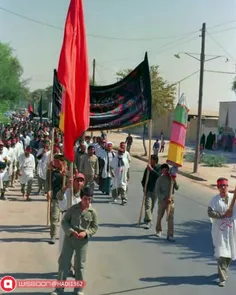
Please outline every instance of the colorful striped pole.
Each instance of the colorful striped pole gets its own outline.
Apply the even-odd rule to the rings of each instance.
[[[182,94],[176,107],[174,113],[174,117],[171,134],[169,148],[168,154],[167,163],[176,167],[182,167],[183,163],[183,159],[185,144],[186,135],[188,119],[188,114],[189,110],[186,105],[186,99],[184,94]]]

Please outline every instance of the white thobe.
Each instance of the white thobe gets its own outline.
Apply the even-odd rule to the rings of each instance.
[[[44,153],[42,157],[38,162],[37,171],[38,175],[41,179],[46,180],[47,171],[50,160],[50,151],[49,151],[45,153]],[[38,154],[37,155],[38,157]]]
[[[16,159],[18,163],[19,161],[19,157],[24,153],[23,144],[21,142],[17,142],[15,146],[16,152]]]
[[[110,167],[114,157],[116,156],[115,152],[111,151],[113,152],[106,152],[106,151],[102,154],[101,158],[104,162],[104,167],[102,173],[102,178],[104,178],[104,179],[108,177],[111,177]],[[108,168],[108,164],[109,162],[109,166]]]
[[[9,178],[12,176],[13,172],[13,163],[15,159],[15,152],[14,148],[11,148],[11,146],[8,150],[8,161],[10,161],[10,165],[8,166],[7,171],[4,178],[5,181],[9,181]]]
[[[129,163],[127,157],[122,157],[124,164],[124,166],[118,167],[118,164],[119,160],[118,156],[115,156],[112,161],[111,166],[111,167],[114,171],[115,175],[116,176],[112,178],[112,190],[114,189],[123,188],[125,191],[127,188],[128,182],[127,175],[129,167]]]
[[[125,151],[124,156],[125,157],[127,158],[129,164],[131,161],[131,157],[129,152],[127,151]]]
[[[29,136],[27,135],[26,137],[22,137],[22,141],[24,141],[24,146],[25,148],[30,145],[31,140]]]
[[[7,179],[6,175],[8,167],[6,167],[0,174],[0,189],[3,189],[3,182],[6,181],[7,181]],[[1,162],[5,162],[5,159],[9,160],[8,159],[8,151],[4,146],[2,153],[1,155],[0,153],[0,160]]]
[[[215,250],[215,257],[217,258],[221,257],[230,258],[233,260],[236,260],[236,203],[233,209],[232,217],[228,218],[218,219],[211,219],[212,225],[212,232],[211,230],[212,235],[213,243]],[[234,194],[228,193],[228,204],[226,204],[220,195],[215,196],[211,201],[209,205],[213,210],[222,214],[228,210],[232,200]]]
[[[65,192],[62,200],[58,200],[59,207],[62,212],[67,210],[71,207],[70,202],[70,196],[71,190],[69,189],[68,188]],[[59,253],[61,253],[64,240],[65,234],[61,224],[60,222],[60,226],[59,243]],[[78,204],[81,200],[79,196],[77,196],[81,193],[77,193],[76,195],[72,197],[72,205]],[[61,219],[62,221],[63,216],[64,218],[65,213],[66,212],[62,213]]]
[[[35,159],[33,155],[31,153],[28,158],[27,156],[26,158],[25,154],[22,154],[19,158],[20,171],[22,175],[20,177],[20,183],[23,184],[27,184],[29,180],[32,180],[34,176],[35,166]]]

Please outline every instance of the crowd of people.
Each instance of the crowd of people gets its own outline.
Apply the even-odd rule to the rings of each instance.
[[[85,134],[75,143],[75,159],[73,165],[73,175],[69,174],[68,164],[63,154],[63,138],[59,130],[50,128],[48,123],[25,121],[14,123],[1,127],[0,153],[0,178],[1,200],[7,200],[5,192],[19,181],[21,186],[22,197],[27,201],[31,201],[33,183],[37,178],[38,194],[43,194],[50,205],[50,237],[49,244],[54,245],[59,235],[58,281],[65,281],[69,275],[74,276],[77,281],[84,282],[84,266],[86,261],[88,241],[98,231],[98,222],[97,213],[92,204],[95,187],[104,194],[110,196],[110,203],[116,203],[121,199],[121,205],[125,206],[128,201],[128,188],[130,177],[130,171],[131,157],[129,152],[133,143],[133,137],[129,134],[125,141],[121,142],[116,152],[112,142],[107,139],[107,135],[103,132],[98,136],[91,137]],[[144,208],[145,212],[144,218],[145,230],[152,227],[153,212],[156,202],[158,206],[156,229],[156,237],[162,237],[162,219],[167,211],[167,241],[174,242],[174,217],[175,205],[174,194],[179,188],[176,178],[176,174],[171,173],[169,165],[165,163],[161,165],[158,162],[158,153],[154,151],[150,163],[145,169],[141,183],[143,187],[145,198]],[[224,286],[227,278],[227,269],[231,260],[236,258],[236,244],[235,237],[225,235],[223,239],[228,239],[228,252],[222,250],[222,241],[213,238],[214,245],[217,252],[220,286]],[[229,197],[227,190],[227,180],[218,180],[220,195],[211,201],[208,210],[209,217],[216,220],[233,217],[233,213],[219,203]],[[83,283],[75,289],[75,294],[83,295]],[[59,295],[65,290],[61,287],[53,291],[50,295]],[[214,224],[218,236],[222,234],[221,225]],[[230,201],[234,197],[230,195]],[[235,241],[234,247],[231,242]],[[58,225],[60,229],[58,234]]]

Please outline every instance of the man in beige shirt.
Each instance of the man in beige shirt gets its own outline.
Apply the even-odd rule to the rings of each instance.
[[[98,157],[93,153],[95,153],[95,149],[93,145],[90,145],[88,148],[88,153],[81,157],[79,171],[85,175],[85,186],[89,186],[90,187],[94,190],[95,183],[93,183],[97,180],[99,173],[99,166]]]

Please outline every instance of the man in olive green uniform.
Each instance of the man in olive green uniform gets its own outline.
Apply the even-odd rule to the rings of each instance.
[[[144,218],[145,228],[148,229],[150,228],[152,224],[152,220],[153,210],[157,201],[157,196],[154,191],[156,182],[158,178],[161,174],[161,168],[160,170],[161,165],[158,164],[158,160],[159,160],[157,155],[152,155],[151,157],[151,161],[150,166],[147,167],[144,172],[143,178],[141,182],[143,189],[146,194],[145,203],[145,216]],[[145,192],[145,188],[147,172],[148,170],[150,171],[147,185],[147,189],[146,192]]]
[[[98,157],[93,153],[95,153],[95,149],[93,145],[90,145],[88,148],[88,154],[85,154],[81,159],[80,163],[79,172],[83,173],[85,176],[85,186],[89,186],[90,187],[94,190],[95,182],[95,180],[97,180],[99,173],[99,166]]]
[[[175,176],[170,174],[168,164],[162,164],[161,167],[161,171],[162,175],[157,179],[155,187],[155,194],[157,195],[158,199],[158,213],[156,227],[156,233],[157,237],[161,236],[162,229],[161,222],[163,217],[165,213],[165,211],[168,211],[168,206],[170,209],[168,217],[168,221],[167,240],[174,243],[174,201],[173,197],[174,191],[179,189],[179,187],[176,181]],[[171,194],[172,181],[173,183],[173,189]]]
[[[98,220],[96,211],[92,208],[91,203],[93,195],[93,190],[89,187],[85,187],[81,192],[81,202],[70,207],[67,211],[62,221],[62,226],[64,230],[65,236],[62,250],[61,254],[59,258],[59,263],[58,280],[63,281],[67,279],[69,269],[71,265],[71,261],[74,251],[76,255],[75,266],[75,281],[84,281],[84,266],[86,261],[88,242],[90,237],[96,233],[98,229]],[[64,288],[58,288],[50,295],[58,295],[64,292]],[[83,295],[83,286],[80,288],[75,288],[74,294],[79,295]]]
[[[57,193],[62,189],[63,185],[63,179],[65,176],[66,170],[65,172],[65,167],[64,156],[61,154],[56,154],[55,153],[53,162],[49,164],[49,170],[47,171],[46,182],[46,186],[45,190],[47,194],[47,200],[50,201],[50,233],[51,239],[49,243],[51,244],[55,244],[57,234],[57,230],[60,217],[60,210],[57,198]]]

